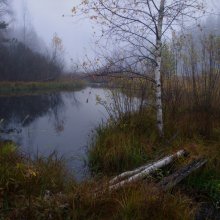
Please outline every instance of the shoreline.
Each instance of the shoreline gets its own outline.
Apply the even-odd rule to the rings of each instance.
[[[80,80],[75,80],[71,81],[62,81],[42,82],[0,82],[0,96],[22,95],[31,95],[45,93],[53,91],[73,91],[85,88],[88,84],[84,81]]]

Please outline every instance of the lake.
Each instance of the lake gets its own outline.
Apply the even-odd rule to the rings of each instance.
[[[80,181],[90,176],[87,166],[87,155],[89,143],[94,133],[94,129],[101,123],[107,121],[108,115],[103,106],[96,104],[96,97],[97,95],[103,99],[105,99],[106,91],[105,89],[89,87],[80,91],[70,92],[61,92],[55,93],[24,96],[16,96],[0,97],[0,120],[1,118],[0,127],[2,132],[1,137],[3,139],[12,140],[17,143],[21,151],[32,157],[39,155],[47,156],[56,151],[59,155],[64,157],[67,162],[68,169],[73,172],[76,179]]]

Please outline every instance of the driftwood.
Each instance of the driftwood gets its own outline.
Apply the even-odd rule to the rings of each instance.
[[[151,173],[171,163],[174,159],[185,155],[187,153],[183,150],[181,150],[176,153],[172,155],[166,157],[160,160],[148,165],[144,166],[141,167],[132,171],[129,171],[121,174],[114,178],[109,182],[110,186],[109,185],[109,190],[114,190],[119,188],[125,185],[125,184],[132,183],[145,178],[146,177]]]
[[[194,161],[186,166],[180,169],[176,172],[169,176],[164,178],[159,184],[159,188],[160,187],[165,191],[166,191],[172,188],[178,184],[180,182],[194,171],[200,168],[204,165],[206,164],[207,160],[205,159],[199,159],[195,161]]]

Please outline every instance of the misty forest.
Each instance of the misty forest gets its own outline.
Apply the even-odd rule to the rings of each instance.
[[[0,220],[106,220],[195,220],[220,220],[220,214],[220,3],[216,0],[83,0],[65,2],[58,0],[51,1],[17,0],[0,0]]]

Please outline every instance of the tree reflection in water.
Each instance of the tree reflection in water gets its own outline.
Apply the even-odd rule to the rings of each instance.
[[[9,133],[22,131],[21,130],[22,127],[26,127],[38,118],[47,114],[53,117],[55,130],[60,133],[64,128],[65,121],[60,117],[60,113],[64,107],[64,103],[62,97],[60,93],[53,93],[51,94],[36,95],[28,96],[18,96],[0,97],[0,115],[1,123],[0,125],[1,133]]]
[[[97,88],[87,88],[83,90],[72,92],[65,92],[27,96],[0,97],[0,138],[14,141],[18,145],[20,150],[31,157],[38,155],[45,157],[49,156],[52,152],[56,151],[59,155],[66,159],[68,168],[73,171],[77,179],[82,179],[87,176],[88,172],[84,162],[87,161],[88,144],[92,136],[90,136],[92,131],[102,122],[102,123],[108,118],[105,110],[102,105],[97,105],[97,95],[103,99],[105,98],[105,90]]]

